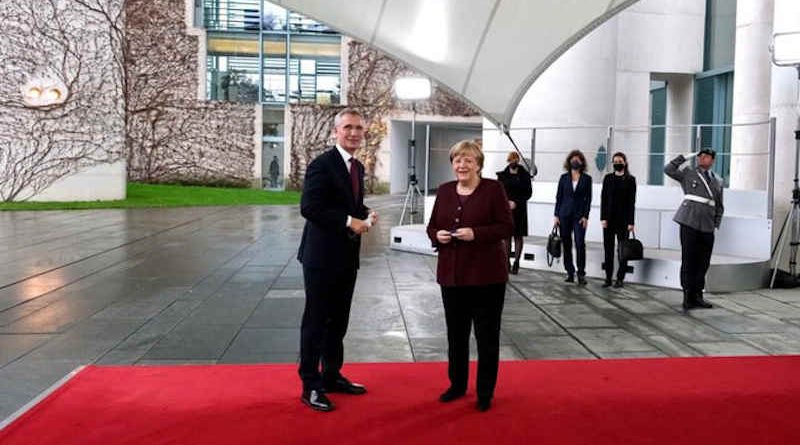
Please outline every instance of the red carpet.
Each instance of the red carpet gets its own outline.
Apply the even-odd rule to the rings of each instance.
[[[114,445],[119,444],[239,444],[417,444],[617,444],[800,444],[800,356],[779,357],[502,362],[494,407],[487,413],[476,412],[473,388],[465,398],[445,405],[436,398],[446,385],[446,365],[442,363],[393,364],[347,364],[344,371],[354,380],[367,384],[370,392],[364,396],[331,395],[339,410],[331,413],[314,413],[299,402],[299,385],[295,365],[146,367],[89,367],[0,433],[0,444]]]

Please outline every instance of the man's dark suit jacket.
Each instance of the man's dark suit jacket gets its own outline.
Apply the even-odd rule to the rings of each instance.
[[[364,192],[364,166],[358,162],[360,192],[357,201],[353,196],[349,170],[337,149],[334,147],[315,158],[307,168],[301,203],[301,213],[306,221],[297,258],[305,267],[332,270],[357,269],[359,264],[360,236],[355,235],[346,225],[348,215],[360,219],[367,219],[368,211],[363,202]]]
[[[592,193],[592,180],[590,176],[584,173],[580,177],[576,188],[573,192],[571,173],[567,172],[560,177],[557,192],[554,215],[561,219],[570,218],[574,218],[577,220],[583,217],[588,219],[591,207]]]

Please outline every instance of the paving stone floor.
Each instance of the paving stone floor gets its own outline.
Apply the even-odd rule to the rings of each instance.
[[[254,206],[250,207],[34,212],[0,212],[0,419],[5,418],[75,368],[87,364],[192,364],[296,362],[298,353],[299,323],[304,301],[302,274],[295,257],[303,221],[296,206]],[[503,359],[559,359],[729,355],[800,354],[800,290],[764,290],[708,296],[715,309],[681,314],[679,291],[631,284],[622,289],[604,289],[594,279],[585,287],[564,284],[560,274],[524,270],[510,280],[503,317],[501,354]],[[446,360],[445,328],[439,289],[435,281],[435,258],[388,250],[389,229],[399,218],[402,196],[383,196],[369,200],[384,218],[365,240],[346,347],[346,361],[400,362]]]

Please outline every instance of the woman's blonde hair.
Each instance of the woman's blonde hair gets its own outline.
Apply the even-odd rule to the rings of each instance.
[[[519,154],[515,151],[512,151],[508,153],[507,158],[507,163],[514,162],[514,161],[519,162],[521,158],[520,158]]]
[[[484,157],[481,145],[473,140],[462,140],[451,147],[449,154],[450,162],[452,163],[455,157],[466,155],[473,156],[478,164],[480,170],[482,170],[484,162]]]

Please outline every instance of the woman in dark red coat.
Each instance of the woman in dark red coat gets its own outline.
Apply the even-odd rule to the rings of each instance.
[[[472,141],[461,141],[450,149],[450,160],[457,180],[442,184],[438,190],[436,200],[427,229],[428,235],[438,250],[437,281],[441,286],[447,328],[450,387],[439,397],[441,402],[450,402],[462,397],[467,391],[470,331],[474,323],[478,349],[477,408],[483,412],[490,408],[498,373],[500,324],[509,267],[503,241],[512,235],[513,225],[508,201],[502,185],[497,181],[480,177],[484,158],[479,144]]]

